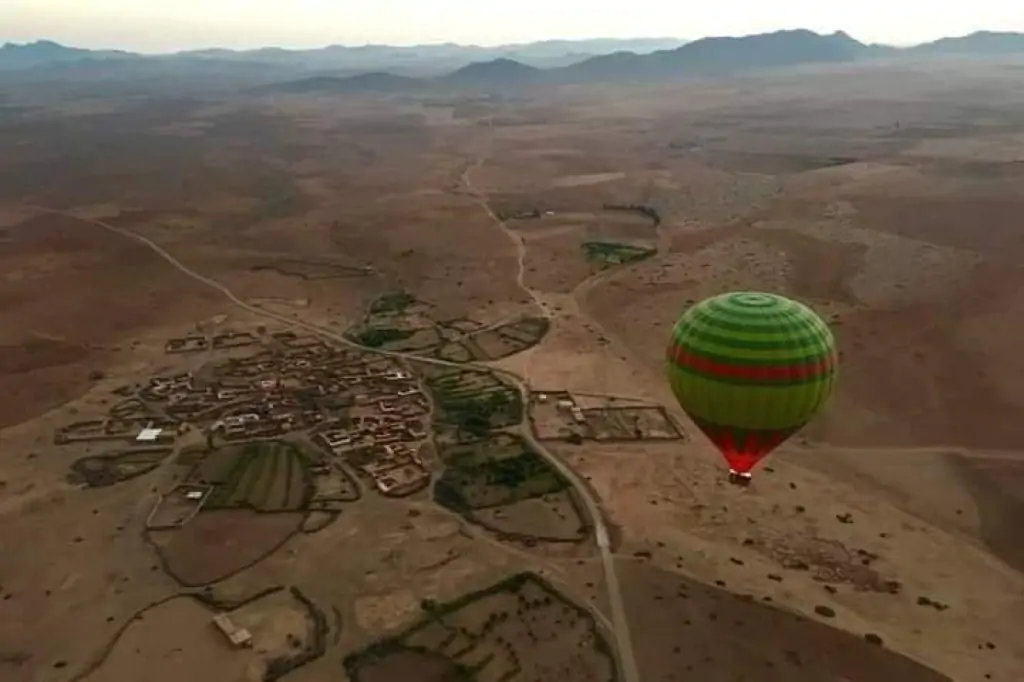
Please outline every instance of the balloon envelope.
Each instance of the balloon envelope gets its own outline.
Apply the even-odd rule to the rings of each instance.
[[[808,422],[829,398],[836,378],[838,361],[833,335],[824,321],[805,305],[774,293],[734,292],[709,298],[687,309],[675,324],[667,351],[666,371],[672,389],[681,407],[723,454],[732,470],[745,474],[776,447]]]

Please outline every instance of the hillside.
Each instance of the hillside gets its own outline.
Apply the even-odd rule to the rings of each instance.
[[[421,79],[382,72],[372,72],[345,77],[320,76],[273,84],[259,89],[263,92],[271,93],[275,92],[291,94],[318,93],[328,94],[333,93],[372,92],[384,93],[415,90],[426,86],[427,82]]]
[[[97,51],[64,46],[50,41],[0,47],[0,70],[6,83],[56,81],[78,84],[106,80],[152,85],[155,79],[173,79],[177,87],[261,87],[283,93],[392,92],[438,86],[500,89],[545,84],[661,81],[809,64],[846,62],[860,59],[960,55],[1004,55],[1024,52],[1024,34],[983,31],[906,48],[863,43],[840,31],[825,35],[802,29],[735,37],[709,37],[686,43],[672,38],[636,39],[551,40],[528,44],[487,47],[446,44],[405,47],[374,45],[351,47],[335,45],[313,50],[289,50],[273,47],[244,51],[214,49],[153,56],[117,51]]]
[[[87,60],[99,60],[135,56],[127,52],[107,50],[92,50],[79,48],[67,47],[55,42],[46,40],[40,40],[32,43],[22,44],[7,43],[0,46],[0,69],[24,69],[50,64],[57,64]]]
[[[539,84],[547,77],[547,73],[543,70],[506,58],[501,58],[489,61],[473,63],[445,76],[440,80],[446,84],[458,86],[511,87]]]
[[[978,31],[965,36],[944,38],[928,43],[913,47],[909,51],[920,54],[969,54],[986,55],[1024,53],[1024,34],[1011,32]]]
[[[779,67],[803,64],[849,61],[865,55],[869,47],[841,32],[824,35],[801,29],[738,37],[715,37],[698,40],[670,51],[660,51],[647,55],[620,53],[592,58],[560,70],[564,79],[574,81],[614,80],[643,80],[719,74],[755,68]]]
[[[271,46],[248,50],[217,48],[187,51],[155,56],[121,51],[93,50],[65,46],[47,39],[23,45],[11,44],[0,46],[0,69],[19,69],[42,65],[108,58],[114,56],[141,61],[166,60],[212,60],[220,62],[250,62],[276,66],[314,70],[383,71],[395,70],[420,74],[437,74],[457,69],[470,63],[501,58],[511,59],[532,66],[552,68],[567,65],[596,55],[626,50],[642,54],[657,50],[674,48],[686,42],[676,37],[626,39],[600,38],[577,40],[553,40],[492,46],[462,45],[452,43],[406,46],[372,45],[355,46],[333,45],[312,49],[287,49]]]

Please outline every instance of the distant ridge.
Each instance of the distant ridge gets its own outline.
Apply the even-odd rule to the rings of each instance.
[[[484,86],[496,84],[509,87],[537,84],[545,77],[546,71],[506,58],[500,58],[488,61],[472,63],[445,76],[441,80],[448,84],[460,86]]]
[[[328,76],[311,77],[263,87],[261,91],[298,94],[315,93],[329,94],[333,93],[372,92],[383,93],[415,90],[429,85],[426,80],[382,72],[371,72],[344,77]]]
[[[277,47],[266,47],[249,50],[233,50],[222,48],[204,49],[157,55],[147,55],[115,50],[92,50],[65,46],[47,39],[22,45],[10,43],[0,47],[0,69],[26,68],[46,64],[116,56],[150,60],[197,59],[227,62],[255,62],[278,66],[314,70],[384,71],[396,69],[423,70],[423,66],[449,72],[473,62],[501,58],[511,59],[535,66],[552,67],[562,66],[592,56],[619,50],[629,50],[640,53],[676,47],[686,42],[683,38],[666,38],[625,39],[603,38],[576,40],[550,40],[488,47],[450,43],[402,47],[383,45],[346,46],[334,45],[311,49],[288,49]]]
[[[909,48],[910,52],[933,54],[969,54],[986,55],[1024,53],[1024,34],[1011,32],[978,31],[964,36],[944,38],[931,42]]]
[[[263,91],[287,93],[372,92],[385,93],[429,87],[496,89],[534,85],[669,80],[806,64],[835,63],[874,58],[1024,54],[1024,33],[982,31],[905,48],[864,44],[842,31],[822,35],[803,28],[737,37],[707,37],[689,43],[676,39],[552,41],[494,47],[464,46],[451,44],[398,47],[368,45],[359,47],[331,46],[314,50],[289,50],[273,47],[244,51],[213,49],[149,57],[121,51],[72,48],[50,41],[0,47],[0,73],[23,72],[15,81],[30,82],[34,72],[45,68],[46,78],[74,78],[81,65],[89,64],[88,77],[98,79],[105,70],[125,81],[135,72],[153,77],[171,73],[180,78],[203,71],[264,82]],[[634,50],[618,49],[625,45],[636,46]]]

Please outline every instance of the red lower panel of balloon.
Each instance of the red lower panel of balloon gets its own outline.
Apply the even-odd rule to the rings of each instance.
[[[698,426],[716,446],[723,455],[732,470],[738,473],[748,473],[774,449],[797,430],[796,428],[783,430],[743,430],[719,426],[695,420]]]
[[[730,469],[738,473],[747,473],[751,471],[757,463],[765,457],[768,453],[760,454],[743,453],[723,451],[722,453],[728,464]]]

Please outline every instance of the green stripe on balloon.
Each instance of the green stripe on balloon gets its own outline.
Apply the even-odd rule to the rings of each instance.
[[[746,292],[737,292],[702,301],[685,312],[673,329],[671,342],[667,352],[666,372],[672,389],[684,410],[694,419],[728,432],[727,437],[747,437],[746,431],[791,432],[806,423],[827,400],[835,383],[838,363],[833,336],[825,323],[805,305],[777,295]]]

